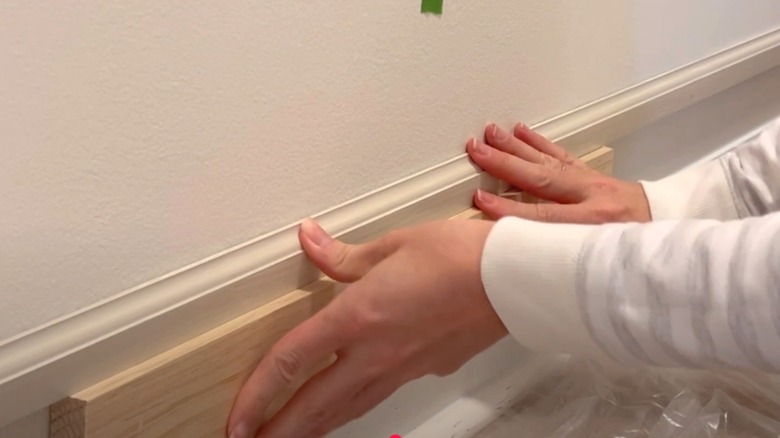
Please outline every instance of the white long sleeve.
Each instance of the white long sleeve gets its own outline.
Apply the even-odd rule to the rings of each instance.
[[[533,349],[611,358],[626,363],[694,367],[733,367],[780,371],[780,212],[776,213],[780,199],[780,119],[767,127],[759,140],[746,144],[717,160],[652,183],[644,183],[655,222],[644,224],[574,225],[540,223],[509,217],[498,222],[488,238],[482,258],[482,278],[488,297],[510,333],[522,343]]]
[[[651,182],[645,181],[641,182],[649,202],[653,220],[684,219],[707,219],[728,220],[760,215],[780,210],[780,158],[778,149],[780,142],[780,117],[763,129],[758,137],[740,146],[716,160],[683,170],[660,180]]]

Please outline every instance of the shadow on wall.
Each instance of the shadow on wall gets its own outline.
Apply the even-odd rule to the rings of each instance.
[[[0,427],[0,438],[49,438],[48,424],[49,416],[48,409],[43,409],[13,423],[4,427]]]
[[[722,92],[676,114],[646,127],[610,145],[615,148],[614,175],[619,178],[635,180],[640,179],[657,179],[672,173],[733,142],[780,115],[780,72],[780,68],[775,68],[737,86]]]

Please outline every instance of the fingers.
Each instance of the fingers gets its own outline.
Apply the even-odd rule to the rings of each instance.
[[[561,203],[572,203],[582,201],[587,195],[582,179],[581,169],[573,169],[569,170],[565,168],[557,169],[527,161],[500,150],[491,147],[473,138],[468,145],[468,152],[473,161],[490,174],[537,197]],[[580,170],[580,172],[574,172],[570,170]]]
[[[364,361],[357,357],[347,355],[307,382],[273,419],[261,429],[258,438],[284,438],[321,437],[334,428],[339,416],[344,416],[349,409],[354,409],[351,400],[373,380],[367,375]]]
[[[490,124],[485,131],[485,136],[487,143],[493,147],[522,159],[534,163],[541,164],[545,161],[545,156],[541,151],[530,146],[501,128],[494,124]]]
[[[570,154],[563,148],[552,142],[540,134],[534,131],[527,126],[521,123],[514,126],[514,135],[518,140],[547,155],[556,159],[565,164],[580,166],[581,164],[579,160]]]
[[[362,278],[370,269],[394,252],[398,247],[399,242],[394,234],[389,234],[375,241],[361,245],[349,245],[332,238],[314,220],[307,220],[302,223],[299,233],[299,239],[306,254],[324,273],[336,281],[350,283]]]
[[[490,218],[496,220],[508,216],[518,217],[535,221],[555,223],[590,223],[587,213],[581,205],[575,204],[564,205],[558,204],[525,203],[515,201],[491,194],[481,190],[478,190],[475,195],[475,205]]]
[[[349,342],[354,331],[342,321],[333,309],[338,307],[335,301],[291,331],[280,340],[262,360],[239,393],[230,416],[228,430],[231,438],[251,438],[264,420],[264,416],[269,406],[277,396],[290,386],[305,370],[310,369],[333,354]]]

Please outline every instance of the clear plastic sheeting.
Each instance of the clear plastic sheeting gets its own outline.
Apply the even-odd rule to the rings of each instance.
[[[518,399],[496,419],[474,436],[480,438],[551,437],[560,438],[581,437],[650,438],[749,437],[753,438],[780,437],[780,376],[752,373],[701,371],[683,371],[664,369],[633,369],[601,366],[584,360],[569,359],[559,372],[545,378],[529,392]]]

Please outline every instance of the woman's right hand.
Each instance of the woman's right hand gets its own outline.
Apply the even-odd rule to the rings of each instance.
[[[479,190],[475,195],[475,205],[493,220],[506,216],[515,216],[537,221],[594,224],[613,222],[646,222],[651,220],[650,208],[642,186],[638,183],[620,180],[597,172],[559,146],[522,124],[516,125],[512,134],[491,123],[485,130],[485,142],[475,139],[468,141],[467,150],[472,160],[488,173],[535,197],[550,202],[544,203],[529,203],[515,201]]]

